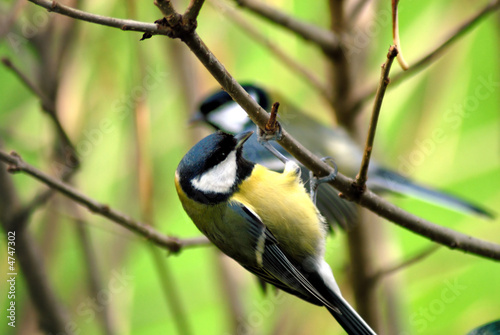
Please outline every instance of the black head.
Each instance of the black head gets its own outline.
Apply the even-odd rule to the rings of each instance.
[[[221,132],[217,132],[204,138],[188,151],[179,164],[176,173],[183,191],[192,199],[205,204],[215,204],[226,200],[237,190],[240,183],[251,174],[254,164],[246,160],[242,156],[242,144],[251,136],[253,132],[245,132],[235,136]]]
[[[200,106],[192,121],[202,121],[208,124],[217,130],[221,130],[233,134],[239,133],[246,129],[250,125],[254,125],[245,112],[239,105],[234,102],[228,93],[222,90],[219,90],[203,100]],[[242,86],[254,99],[263,109],[268,110],[269,106],[269,98],[266,92],[261,88],[257,86],[249,84],[243,84]]]

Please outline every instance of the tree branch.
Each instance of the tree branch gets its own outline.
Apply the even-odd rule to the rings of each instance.
[[[248,9],[273,23],[281,26],[293,32],[308,41],[310,41],[316,44],[327,53],[339,53],[341,50],[339,37],[329,30],[323,29],[315,25],[301,21],[287,14],[269,6],[263,2],[260,2],[252,0],[236,0],[237,4]]]
[[[366,140],[364,152],[359,172],[357,176],[356,175],[355,185],[361,192],[365,189],[366,185],[368,169],[372,150],[379,116],[382,104],[386,89],[390,82],[389,75],[390,69],[395,57],[399,54],[396,45],[391,46],[387,55],[387,60],[382,66],[381,75],[373,108],[371,120],[369,126],[368,135]]]
[[[291,70],[302,76],[313,88],[322,95],[327,102],[331,105],[333,104],[333,99],[325,84],[313,73],[306,67],[288,55],[285,51],[280,48],[273,42],[265,36],[243,17],[239,12],[228,6],[223,1],[215,0],[210,0],[214,5],[218,6],[218,9],[228,14],[226,17],[237,25],[241,27],[244,32],[256,41],[261,44],[286,66]]]
[[[121,29],[122,30],[127,30],[148,33],[155,35],[167,35],[169,31],[159,28],[153,23],[147,23],[131,20],[114,18],[93,14],[79,10],[60,4],[56,1],[44,0],[27,0],[46,9],[50,12],[54,12],[77,19],[98,24]]]
[[[500,245],[475,238],[432,223],[407,212],[399,208],[368,190],[364,192],[360,197],[356,198],[357,191],[352,187],[353,180],[339,173],[330,184],[342,192],[343,196],[349,199],[354,199],[358,204],[399,225],[418,234],[449,247],[458,249],[491,259],[500,260]],[[179,36],[229,95],[246,111],[253,122],[263,128],[267,122],[269,117],[266,111],[262,109],[227,71],[224,67],[205,45],[194,30]],[[283,129],[280,144],[301,163],[315,174],[320,177],[329,175],[333,170],[330,166],[323,162],[293,138]],[[137,223],[131,224],[131,220],[122,214],[113,211],[114,215],[110,215],[109,208],[85,197],[81,202],[96,211],[102,211],[105,216],[122,223],[126,226],[131,226],[132,230],[137,231],[161,245],[169,245],[178,246],[178,240],[150,233],[151,228],[142,224],[136,227]],[[15,165],[18,159],[9,155],[2,153],[0,159]],[[33,174],[37,179],[44,180],[37,176],[36,168]],[[81,196],[78,192],[75,200],[80,200]],[[62,187],[61,192],[68,192]],[[158,4],[164,1],[157,0]],[[175,29],[184,29],[180,26]]]
[[[395,74],[391,80],[391,88],[392,88],[429,66],[442,56],[445,51],[462,36],[469,32],[487,15],[500,8],[500,0],[492,0],[483,8],[462,23],[451,32],[446,40],[423,56],[412,65],[410,65],[409,69]],[[361,106],[374,96],[378,86],[374,84],[369,88],[362,91],[354,101],[350,110],[354,113],[361,111]]]
[[[416,255],[397,264],[395,264],[384,269],[379,270],[373,277],[375,283],[379,282],[383,278],[394,273],[402,270],[426,258],[431,255],[438,250],[441,246],[433,244],[421,252]]]
[[[183,16],[185,20],[191,21],[195,21],[197,18],[202,7],[204,3],[204,0],[191,0],[191,1]]]
[[[26,87],[40,99],[42,108],[50,117],[56,129],[58,134],[62,141],[63,146],[66,152],[65,155],[67,165],[74,169],[79,166],[79,160],[77,156],[76,151],[69,137],[59,121],[57,114],[55,103],[48,97],[44,94],[42,90],[19,69],[10,59],[3,57],[1,60],[3,64],[15,74]]]
[[[18,228],[17,219],[14,214],[20,205],[19,199],[14,187],[12,180],[6,171],[4,165],[0,163],[0,221],[5,232],[10,231],[15,231],[15,246],[18,265],[23,274],[23,280],[26,284],[29,295],[38,314],[39,318],[38,322],[44,331],[56,334],[66,334],[70,335],[74,333],[66,327],[70,322],[66,308],[59,300],[47,276],[40,250],[29,230],[25,229],[12,229],[12,226]]]
[[[136,233],[140,234],[157,245],[165,248],[172,252],[179,252],[182,248],[191,247],[202,244],[208,244],[207,238],[182,240],[164,235],[148,225],[136,221],[117,211],[86,196],[65,183],[50,176],[26,163],[15,153],[8,154],[0,149],[0,160],[11,165],[8,166],[8,172],[23,172],[28,174],[80,204],[86,206],[90,211],[105,217]]]

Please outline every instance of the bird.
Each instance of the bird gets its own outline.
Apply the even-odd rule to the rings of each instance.
[[[332,157],[337,165],[340,172],[349,177],[354,178],[361,164],[363,153],[362,149],[343,127],[339,126],[331,127],[325,125],[293,107],[286,104],[280,111],[280,122],[291,135],[314,153],[321,157],[328,156]],[[367,185],[370,189],[379,194],[393,193],[415,198],[457,211],[492,219],[495,215],[489,210],[481,207],[469,201],[418,183],[400,173],[386,167],[372,159],[369,167]],[[191,120],[192,123],[201,122],[210,126],[216,130],[220,130],[235,134],[246,130],[255,129],[255,125],[250,119],[246,113],[225,91],[217,90],[203,100]],[[319,189],[318,196],[318,208],[330,224],[337,224],[348,229],[357,223],[356,206],[352,203],[339,197],[332,187],[326,186]],[[256,150],[249,150],[252,160],[272,169],[276,169],[277,160],[258,144],[256,139],[249,139],[245,145],[254,147]],[[270,94],[263,88],[255,84],[248,83],[241,85],[253,99],[264,109],[269,112],[271,101]],[[276,143],[275,148],[288,158],[294,158]]]
[[[181,203],[185,211],[197,227],[218,249],[265,282],[315,305],[324,306],[349,335],[375,333],[342,296],[329,265],[324,259],[326,231],[323,218],[311,199],[300,178],[301,169],[293,160],[286,160],[283,172],[276,172],[246,159],[243,152],[252,149],[242,147],[254,131],[247,131],[235,135],[218,131],[201,140],[184,155],[175,172],[175,185]]]

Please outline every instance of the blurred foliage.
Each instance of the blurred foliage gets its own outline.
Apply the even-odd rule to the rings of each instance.
[[[74,180],[77,189],[137,219],[141,216],[138,195],[137,148],[133,113],[135,105],[143,102],[149,113],[150,125],[148,152],[152,160],[154,187],[154,225],[162,232],[180,237],[192,237],[200,234],[179,205],[173,183],[174,171],[183,154],[207,130],[189,127],[190,107],[219,85],[190,53],[186,54],[194,96],[185,92],[179,82],[180,71],[172,56],[172,48],[186,48],[179,43],[159,36],[139,42],[140,35],[79,21],[71,50],[63,61],[57,105],[62,123],[76,147],[83,163]],[[500,60],[499,13],[493,13],[449,49],[435,64],[387,92],[375,144],[377,159],[423,183],[437,187],[495,210],[500,202]],[[477,326],[498,318],[500,311],[500,268],[492,261],[443,248],[430,257],[398,273],[398,299],[404,308],[398,312],[405,334],[464,334]],[[106,301],[119,334],[177,334],[172,315],[165,301],[147,241],[98,216],[85,213],[103,281],[103,288],[109,295]],[[278,92],[292,103],[327,122],[332,119],[330,108],[301,77],[286,67],[231,22],[220,9],[209,2],[202,8],[197,32],[231,74],[240,81],[257,82]],[[49,278],[81,334],[95,334],[101,331],[95,314],[101,306],[91,305],[82,253],[77,237],[73,209],[58,195],[34,215],[29,227],[38,239]],[[218,251],[211,247],[199,247],[168,257],[163,253],[174,278],[172,288],[178,292],[194,334],[229,334],[232,330],[228,301],[221,280]],[[0,67],[0,137],[6,150],[15,150],[28,162],[44,171],[54,173],[52,162],[54,135],[53,124],[40,110],[39,102],[6,67]],[[243,322],[252,334],[269,334],[274,330],[283,334],[323,334],[342,333],[339,327],[326,311],[289,296],[263,297],[254,278],[229,261],[229,265],[248,317]],[[402,47],[409,64],[445,38],[450,30],[486,3],[486,1],[401,1],[400,20]],[[41,31],[58,16],[27,3],[13,27],[0,43],[0,55],[8,57],[33,78],[37,77],[38,56],[26,40],[28,28]],[[397,205],[434,222],[480,238],[500,243],[500,218],[490,221],[453,212],[411,199],[390,197]],[[379,67],[392,40],[388,16],[390,3],[378,1],[373,17],[367,16],[369,28],[359,28],[369,47],[360,87],[378,80]],[[244,15],[264,34],[327,82],[327,65],[321,52],[303,40],[252,15]],[[93,0],[82,2],[82,9],[94,13],[151,22],[162,16],[151,2],[142,3],[131,18],[130,2]],[[310,2],[275,0],[266,2],[300,18],[328,28],[328,8],[325,2],[313,6]],[[21,273],[18,277],[18,329],[8,328],[4,317],[0,327],[1,334],[36,333],[36,325]],[[429,241],[387,222],[394,243],[388,248],[402,259],[411,257],[427,247]],[[339,233],[329,240],[328,260],[348,300],[352,299],[346,272],[345,234]],[[39,183],[24,175],[17,175],[13,178],[22,201],[27,201],[41,188]],[[371,102],[365,106],[360,122],[367,124]],[[12,5],[10,1],[0,1],[0,8],[4,14]],[[2,285],[0,291],[2,306],[6,306],[6,287]],[[492,82],[488,91],[480,88],[484,81]],[[122,274],[120,284],[113,288],[117,274]],[[6,262],[1,262],[0,271],[7,274]],[[433,139],[437,130],[441,134],[439,143]],[[0,249],[5,250],[4,238]]]

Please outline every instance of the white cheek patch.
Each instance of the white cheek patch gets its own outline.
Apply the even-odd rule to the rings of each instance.
[[[206,193],[228,193],[233,186],[236,180],[237,165],[236,162],[236,152],[234,151],[229,154],[225,160],[191,181],[193,187],[196,189]]]
[[[245,127],[250,120],[247,114],[238,104],[232,101],[225,104],[217,110],[212,112],[208,115],[208,119],[211,123],[215,125],[220,129],[234,134],[242,132]],[[256,99],[255,94],[249,94],[255,101]]]

